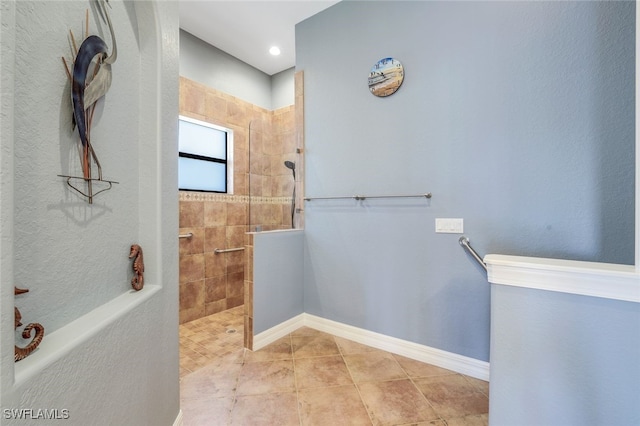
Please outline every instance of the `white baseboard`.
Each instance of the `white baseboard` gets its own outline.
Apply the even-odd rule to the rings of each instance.
[[[307,313],[303,313],[272,328],[254,336],[254,350],[257,350],[290,333],[301,327],[305,326],[359,343],[386,351],[412,359],[444,368],[472,377],[487,381],[489,380],[489,363],[453,353],[396,338],[315,316]]]
[[[183,414],[182,410],[179,410],[179,412],[173,424],[173,426],[183,426]]]
[[[307,314],[300,314],[269,329],[254,336],[253,341],[253,350],[256,351],[283,337],[301,327],[304,326],[304,316]]]

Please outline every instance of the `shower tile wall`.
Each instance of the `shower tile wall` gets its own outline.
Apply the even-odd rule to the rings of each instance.
[[[234,133],[233,165],[234,169],[234,195],[180,191],[180,234],[193,233],[193,238],[180,240],[180,324],[244,304],[244,277],[245,256],[242,251],[215,255],[214,248],[227,248],[244,247],[246,243],[246,232],[258,225],[264,230],[287,229],[291,227],[291,196],[294,184],[291,171],[284,166],[284,161],[297,161],[296,146],[300,138],[296,133],[296,108],[292,106],[270,111],[185,78],[180,77],[180,114],[186,116],[232,129]],[[251,138],[249,138],[249,123],[251,123]],[[302,219],[296,219],[298,227]]]

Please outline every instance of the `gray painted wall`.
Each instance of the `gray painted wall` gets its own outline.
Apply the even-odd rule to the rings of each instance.
[[[640,322],[640,304],[630,302],[492,284],[491,385],[491,424],[496,426],[579,425],[631,425],[640,423],[640,336],[637,329]]]
[[[172,425],[179,412],[178,308],[178,249],[177,245],[178,213],[176,158],[178,87],[178,13],[177,2],[112,2],[110,11],[118,44],[118,60],[112,65],[113,81],[109,91],[97,109],[91,133],[93,145],[102,165],[105,178],[120,182],[109,191],[97,196],[92,206],[66,186],[59,174],[80,174],[77,132],[71,128],[70,85],[59,57],[69,58],[69,28],[80,38],[86,8],[90,17],[90,33],[99,35],[112,47],[111,36],[95,10],[96,1],[1,2],[2,43],[1,48],[2,83],[0,172],[0,272],[0,405],[3,409],[68,410],[68,424]],[[14,285],[28,288],[30,292],[15,298],[15,304],[21,309],[24,323],[39,322],[45,327],[45,339],[33,354],[14,364],[12,344],[25,345],[14,331]],[[129,246],[139,242],[145,253],[145,289],[136,293],[129,287],[132,274]],[[3,410],[1,424],[44,424],[43,419],[10,420]]]
[[[293,66],[292,68],[285,70],[271,76],[272,90],[272,109],[274,110],[291,105],[295,104],[295,82],[294,78],[295,70]]]
[[[484,273],[457,244],[459,235],[434,233],[435,217],[464,218],[465,233],[480,253],[497,253],[633,264],[634,236],[634,3],[628,2],[393,2],[341,2],[296,26],[296,69],[305,72],[305,195],[310,197],[362,194],[404,194],[433,192],[433,200],[314,201],[305,203],[305,312],[351,325],[485,361],[489,358],[489,287]],[[404,63],[406,79],[399,91],[387,98],[374,98],[367,89],[367,75],[375,62],[389,55]]]
[[[258,233],[254,234],[254,264],[253,268],[254,288],[254,334],[260,333],[278,325],[304,312],[303,293],[303,288],[301,284],[303,279],[304,230],[289,230]]]
[[[293,68],[271,76],[259,70],[207,43],[185,31],[180,30],[180,75],[269,110],[280,108],[294,103]]]

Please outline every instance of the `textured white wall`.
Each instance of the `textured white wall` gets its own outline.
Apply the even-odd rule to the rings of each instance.
[[[105,178],[121,182],[109,191],[97,196],[91,206],[56,174],[82,176],[78,152],[78,132],[72,130],[70,88],[60,57],[71,58],[67,31],[72,30],[80,44],[85,10],[89,7],[90,33],[100,35],[111,48],[112,43],[106,25],[99,32],[95,2],[16,2],[16,51],[14,161],[14,262],[15,286],[30,288],[30,294],[15,299],[25,319],[42,322],[52,332],[127,290],[129,286],[127,260],[130,245],[138,240],[138,209],[139,178],[138,164],[143,154],[138,152],[139,128],[138,112],[142,104],[137,90],[144,76],[140,75],[136,28],[132,27],[130,18],[137,19],[134,10],[128,10],[123,3],[114,3],[111,14],[118,45],[118,59],[112,67],[113,82],[104,100],[100,101],[91,131],[92,144],[102,165]],[[83,187],[82,180],[75,183]]]
[[[0,401],[2,424],[31,424],[24,420],[11,420],[5,409],[69,409],[69,424],[172,424],[178,413],[177,222],[176,133],[178,70],[177,2],[112,2],[111,14],[118,45],[118,59],[113,66],[113,85],[95,115],[92,138],[106,178],[121,182],[111,190],[98,196],[92,206],[68,189],[58,174],[80,174],[77,150],[77,133],[71,131],[69,85],[59,57],[70,57],[67,38],[69,28],[80,38],[85,9],[89,9],[91,34],[98,34],[111,46],[109,32],[98,16],[95,1],[37,2],[2,2],[2,83],[0,213],[2,220],[0,246],[1,271],[0,334]],[[48,332],[38,350],[18,364],[13,364],[13,285],[29,288],[31,292],[16,299],[26,322],[41,322]],[[130,290],[131,264],[127,258],[129,246],[136,241],[145,249],[145,289],[137,294]]]

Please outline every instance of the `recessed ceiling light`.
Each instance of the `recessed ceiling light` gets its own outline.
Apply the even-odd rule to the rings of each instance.
[[[269,49],[269,53],[274,56],[276,56],[280,55],[281,51],[280,50],[277,46],[274,46]]]

